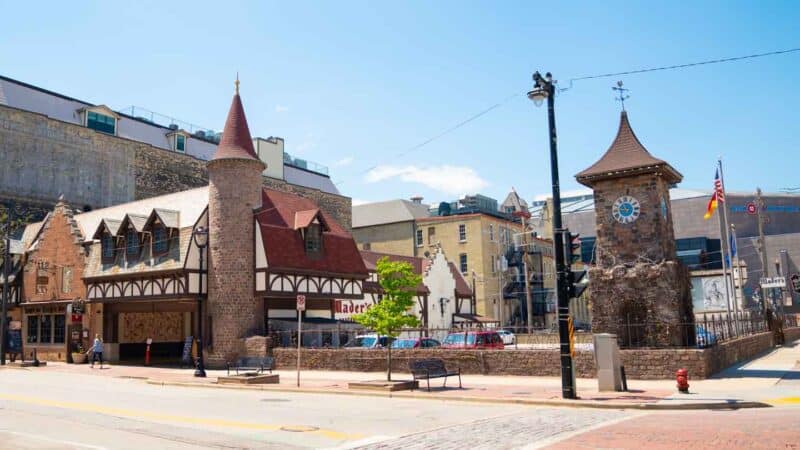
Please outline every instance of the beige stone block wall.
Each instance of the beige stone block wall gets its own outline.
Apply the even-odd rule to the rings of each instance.
[[[369,243],[370,249],[372,251],[407,256],[422,256],[423,253],[415,254],[417,249],[414,240],[414,223],[410,221],[374,226],[357,228],[352,231],[355,240],[360,250],[365,250],[364,244]]]

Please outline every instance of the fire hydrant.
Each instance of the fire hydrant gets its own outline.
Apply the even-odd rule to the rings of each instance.
[[[680,368],[682,369],[677,370],[676,375],[677,387],[680,392],[685,393],[689,393],[688,372],[686,369]]]

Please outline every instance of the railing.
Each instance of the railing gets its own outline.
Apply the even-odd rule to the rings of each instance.
[[[618,327],[618,340],[621,348],[708,348],[730,340],[765,332],[770,330],[762,314],[754,312],[742,312],[729,316],[722,314],[708,314],[698,315],[695,323],[672,324],[664,323],[637,323],[625,320]],[[378,340],[376,334],[357,325],[348,323],[338,326],[317,326],[303,330],[303,348],[381,348],[388,344],[385,338]],[[501,329],[512,332],[513,337],[507,336],[505,349],[530,350],[541,350],[558,349],[560,344],[557,327],[537,328],[528,333],[526,327],[505,327]],[[400,334],[399,339],[430,338],[442,344],[450,333],[457,333],[482,331],[486,328],[428,328],[406,329]],[[290,329],[270,331],[272,347],[297,348],[297,331]],[[578,349],[589,350],[593,349],[593,337],[592,332],[575,328],[574,343]],[[798,327],[798,318],[794,315],[787,315],[781,318],[784,328]],[[665,334],[673,338],[664,339]]]

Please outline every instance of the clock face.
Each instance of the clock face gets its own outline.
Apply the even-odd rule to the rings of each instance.
[[[612,213],[615,220],[623,224],[629,224],[638,219],[641,210],[639,201],[633,197],[625,195],[626,196],[619,197],[614,203],[612,209]]]

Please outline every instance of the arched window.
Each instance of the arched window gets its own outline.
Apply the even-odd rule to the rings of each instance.
[[[159,255],[163,254],[167,252],[169,247],[169,243],[166,229],[163,225],[159,224],[155,224],[153,228],[152,234],[153,238],[153,251],[154,255]]]
[[[102,235],[101,243],[102,251],[102,259],[107,262],[113,261],[115,254],[114,252],[115,250],[114,246],[115,242],[114,236],[107,232]]]
[[[126,235],[126,250],[128,256],[134,256],[138,255],[140,247],[139,238],[137,231],[133,228],[128,228]]]

